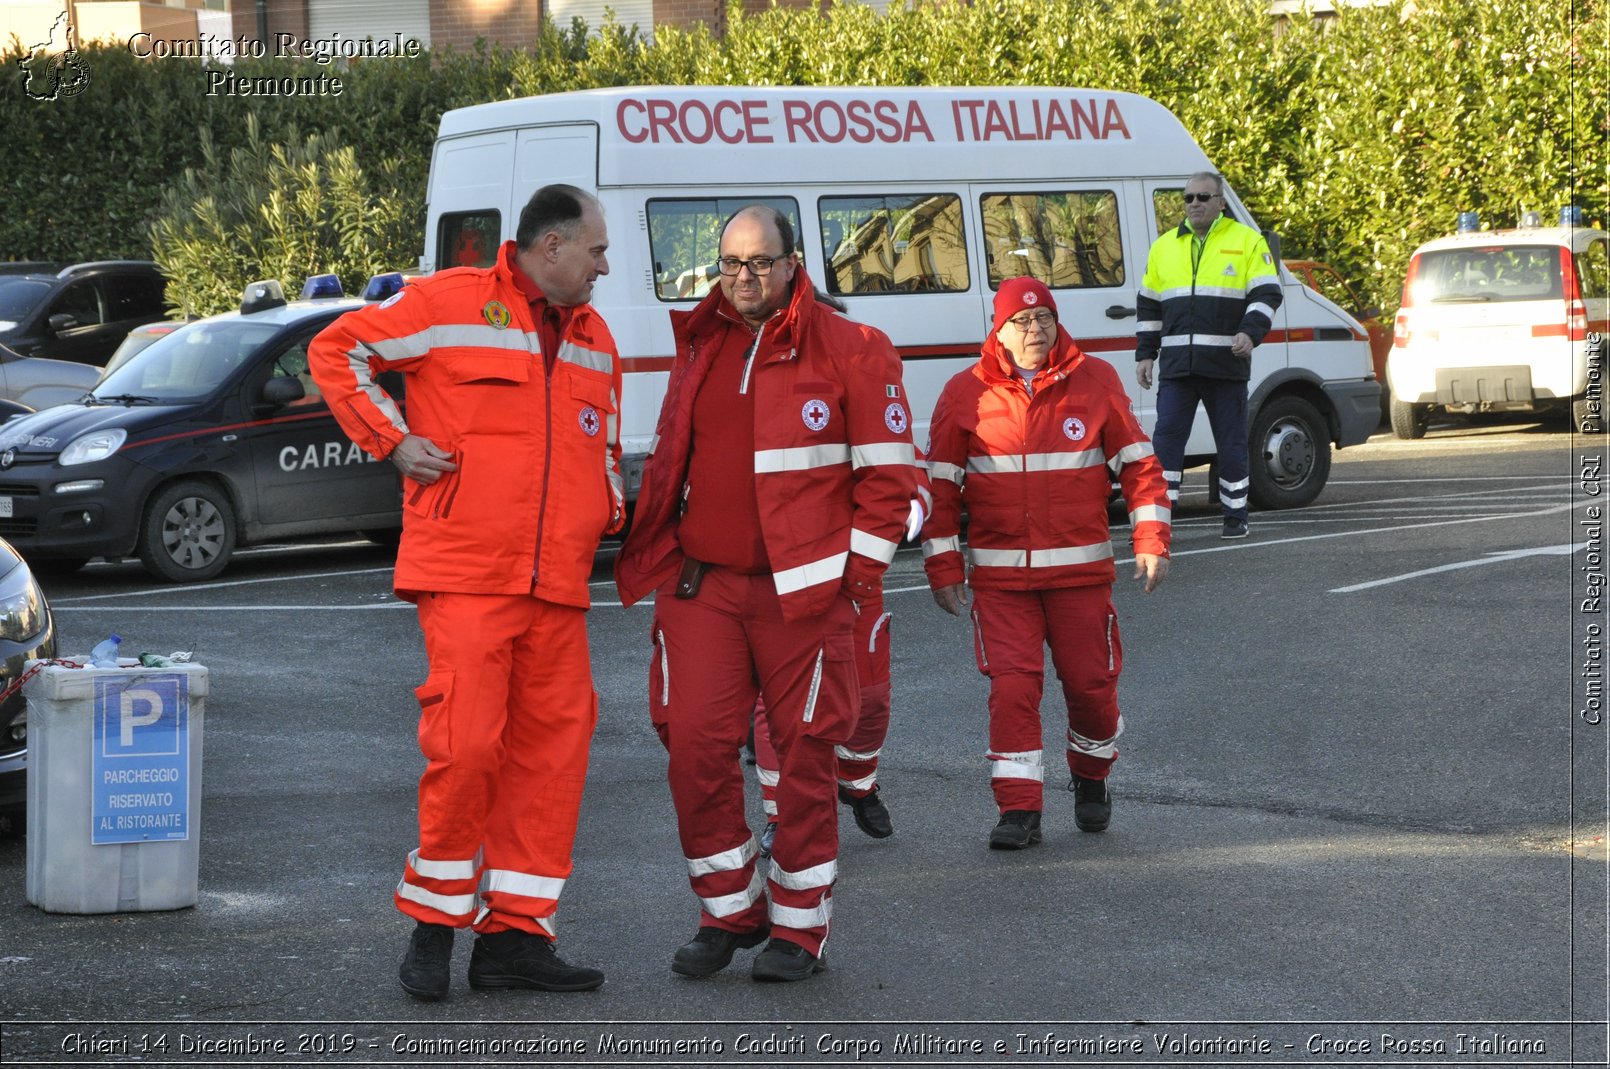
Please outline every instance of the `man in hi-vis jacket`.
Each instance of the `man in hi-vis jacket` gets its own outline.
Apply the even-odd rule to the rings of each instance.
[[[1198,172],[1188,180],[1184,194],[1186,219],[1179,227],[1160,236],[1152,246],[1137,300],[1137,379],[1143,390],[1158,385],[1157,416],[1152,439],[1168,485],[1170,502],[1177,502],[1186,445],[1199,401],[1205,407],[1216,442],[1218,488],[1223,514],[1222,538],[1246,537],[1249,481],[1247,411],[1252,352],[1270,330],[1283,297],[1277,267],[1262,234],[1224,215],[1223,179],[1213,172]]]
[[[394,900],[417,924],[398,975],[405,991],[424,1000],[446,996],[454,931],[472,925],[477,934],[468,973],[471,987],[568,991],[598,988],[603,973],[563,962],[555,953],[555,910],[567,876],[597,710],[585,630],[589,578],[600,537],[624,523],[618,423],[621,371],[615,343],[601,316],[588,303],[596,278],[608,272],[606,227],[596,198],[575,187],[552,184],[535,192],[492,267],[447,269],[415,281],[382,304],[347,313],[315,338],[308,355],[313,374],[345,432],[375,457],[390,458],[403,474],[404,526],[394,578],[396,594],[416,604],[429,662],[429,676],[416,692],[420,708],[419,741],[428,763],[419,784],[419,847],[409,855]],[[386,370],[405,375],[407,418],[376,380]]]

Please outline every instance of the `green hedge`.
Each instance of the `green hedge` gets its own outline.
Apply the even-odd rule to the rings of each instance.
[[[1605,1],[1395,0],[1381,7],[1344,8],[1334,20],[1275,22],[1264,0],[928,0],[884,15],[855,4],[745,15],[733,4],[725,36],[661,29],[647,47],[633,29],[607,23],[597,36],[549,27],[524,50],[489,49],[333,65],[267,60],[236,64],[239,76],[301,77],[334,74],[344,83],[341,96],[274,98],[207,97],[199,65],[182,60],[140,60],[118,47],[82,50],[92,77],[84,93],[48,103],[26,98],[14,52],[0,81],[0,141],[9,151],[0,178],[0,259],[76,259],[153,255],[176,276],[195,311],[253,279],[290,269],[288,235],[257,211],[232,222],[207,217],[202,205],[265,198],[261,180],[226,165],[237,150],[255,153],[246,117],[254,116],[263,144],[293,147],[317,133],[316,175],[279,171],[287,204],[343,174],[349,199],[385,216],[354,250],[328,210],[316,225],[326,260],[347,272],[412,265],[420,250],[425,175],[437,122],[447,108],[495,99],[587,87],[630,84],[1051,84],[1141,92],[1176,112],[1264,223],[1282,233],[1286,255],[1330,259],[1389,311],[1395,307],[1406,257],[1417,243],[1450,230],[1458,210],[1477,209],[1489,225],[1510,225],[1528,208],[1552,220],[1559,204],[1580,203],[1589,222],[1604,223],[1610,179],[1610,82],[1603,53],[1610,29]]]

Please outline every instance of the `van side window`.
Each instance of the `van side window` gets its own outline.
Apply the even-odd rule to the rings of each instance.
[[[970,279],[963,236],[962,201],[955,194],[903,194],[884,196],[824,197],[818,203],[827,290],[834,294],[957,292],[969,289]]]
[[[1610,296],[1610,241],[1596,240],[1590,244],[1576,260],[1579,289],[1582,299],[1604,299]]]
[[[442,269],[461,267],[489,267],[494,264],[500,244],[500,213],[494,209],[467,212],[445,213],[440,217],[437,265]]]
[[[985,194],[981,199],[985,241],[989,257],[989,280],[993,288],[1006,279],[1029,275],[1054,288],[1096,288],[1122,285],[1125,279],[1118,196],[1111,190]]]
[[[1153,202],[1155,233],[1157,237],[1169,231],[1178,228],[1185,219],[1183,196],[1183,186],[1176,188],[1158,188],[1153,190]]]
[[[760,203],[770,206],[788,217],[794,229],[796,251],[803,251],[798,204],[793,198],[761,197],[725,197],[696,199],[652,199],[647,202],[646,210],[656,295],[662,302],[702,299],[717,283],[720,234],[724,224],[733,213],[750,204]]]

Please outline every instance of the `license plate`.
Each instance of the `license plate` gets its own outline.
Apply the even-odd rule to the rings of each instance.
[[[13,515],[13,498],[9,496],[0,496],[0,518],[11,518]]]

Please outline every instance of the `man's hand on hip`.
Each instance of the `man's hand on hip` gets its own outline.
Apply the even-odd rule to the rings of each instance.
[[[423,437],[410,434],[405,436],[388,457],[401,473],[419,483],[428,485],[435,482],[445,473],[456,471],[458,466],[452,461],[452,455]]]

